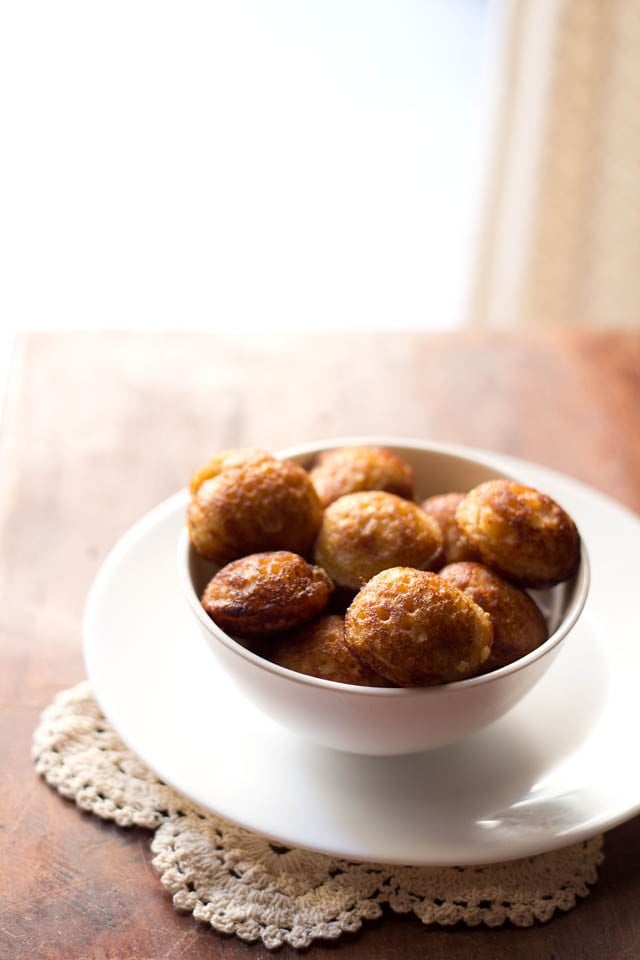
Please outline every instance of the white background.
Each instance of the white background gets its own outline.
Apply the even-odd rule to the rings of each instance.
[[[0,7],[0,233],[2,272],[0,311],[4,331],[31,328],[343,328],[448,328],[462,322],[478,208],[487,110],[483,96],[490,0],[239,0],[167,3],[132,0],[15,0]]]

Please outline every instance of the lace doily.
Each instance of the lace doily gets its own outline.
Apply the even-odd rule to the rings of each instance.
[[[413,913],[424,923],[498,926],[507,921],[522,927],[549,920],[556,910],[569,911],[597,880],[597,866],[603,861],[601,836],[554,852],[507,863],[472,867],[424,868],[358,863],[276,844],[203,811],[162,782],[127,749],[104,718],[86,682],[60,694],[45,711],[33,739],[33,757],[37,771],[52,786],[83,809],[125,827],[134,825],[155,831],[151,847],[162,885],[172,894],[174,905],[221,932],[276,948],[285,943],[302,949],[317,939],[335,939],[345,931],[356,932],[365,920],[380,917],[384,903],[397,913]]]

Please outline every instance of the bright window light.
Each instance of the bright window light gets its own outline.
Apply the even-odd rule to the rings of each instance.
[[[456,327],[462,316],[478,202],[484,107],[481,93],[489,0],[238,0],[166,3],[20,0],[0,11],[0,122],[3,133],[0,236],[4,276],[0,304],[5,322],[15,328],[395,329]]]

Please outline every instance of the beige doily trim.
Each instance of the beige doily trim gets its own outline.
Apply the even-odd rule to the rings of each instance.
[[[521,927],[550,919],[556,910],[569,911],[597,880],[597,867],[602,861],[602,836],[551,853],[502,864],[475,867],[425,868],[357,863],[273,843],[202,810],[164,784],[125,747],[104,718],[86,682],[60,694],[45,711],[33,739],[33,757],[37,771],[52,786],[83,809],[123,826],[134,825],[156,830],[151,847],[162,885],[173,895],[174,905],[221,932],[276,948],[285,943],[302,949],[317,939],[337,939],[344,931],[358,931],[364,920],[380,917],[384,903],[397,913],[412,912],[425,923],[499,926],[507,920]]]

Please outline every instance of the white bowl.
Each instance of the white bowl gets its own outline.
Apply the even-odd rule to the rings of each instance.
[[[535,591],[535,597],[548,619],[550,637],[543,645],[517,661],[488,674],[445,685],[421,688],[382,688],[354,686],[305,676],[267,661],[221,630],[202,608],[199,597],[217,567],[199,557],[191,547],[186,527],[179,541],[178,566],[187,601],[215,658],[248,699],[273,719],[301,737],[338,750],[371,755],[390,755],[417,752],[442,746],[477,731],[504,715],[536,684],[550,666],[569,631],[573,628],[585,603],[589,581],[588,560],[583,546],[580,568],[573,579],[548,590]],[[444,445],[407,441],[395,441],[387,436],[339,439],[287,449],[277,455],[306,465],[318,451],[356,443],[383,446],[393,450],[414,468],[417,499],[448,491],[465,491],[488,479],[507,476],[479,457],[464,455]]]

